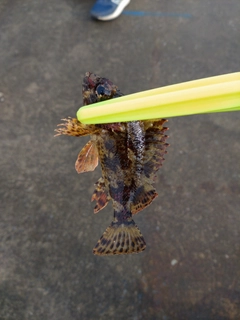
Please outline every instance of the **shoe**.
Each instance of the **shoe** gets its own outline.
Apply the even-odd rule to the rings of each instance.
[[[124,9],[130,2],[130,0],[97,0],[91,11],[91,16],[99,20],[108,21],[106,20],[111,20],[116,18],[121,14]]]

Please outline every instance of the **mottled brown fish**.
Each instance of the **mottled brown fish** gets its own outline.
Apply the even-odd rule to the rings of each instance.
[[[142,252],[146,247],[146,243],[139,229],[133,220],[132,216],[147,207],[156,198],[157,194],[155,189],[152,185],[156,177],[156,173],[162,164],[166,150],[168,145],[165,141],[167,137],[164,133],[168,128],[162,126],[167,120],[161,119],[104,124],[88,125],[82,124],[76,119],[68,118],[56,129],[57,135],[85,136],[89,134],[91,138],[79,154],[75,166],[78,173],[81,173],[94,170],[98,164],[99,159],[102,171],[102,176],[97,182],[92,197],[96,202],[94,213],[98,212],[106,206],[110,200],[112,200],[114,212],[114,218],[111,224],[105,231],[93,250],[93,254],[100,255],[125,254]],[[123,95],[118,89],[110,80],[98,76],[87,71],[83,81],[83,105],[87,105],[108,99],[119,97]]]

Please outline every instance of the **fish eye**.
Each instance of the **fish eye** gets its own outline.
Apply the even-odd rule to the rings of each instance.
[[[105,90],[104,86],[100,85],[99,85],[96,90],[96,92],[99,96],[103,96],[105,94]]]

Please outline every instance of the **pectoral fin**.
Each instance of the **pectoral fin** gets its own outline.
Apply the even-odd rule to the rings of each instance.
[[[63,123],[59,124],[57,129],[55,129],[56,134],[54,136],[65,135],[80,137],[78,136],[84,136],[96,133],[99,131],[99,128],[94,125],[90,125],[84,124],[80,122],[75,118],[72,118],[70,117],[66,119],[62,119]]]
[[[91,171],[92,171],[97,167],[98,163],[98,152],[97,148],[95,144],[91,139],[84,147],[80,152],[76,161],[75,166],[77,172],[80,173]]]

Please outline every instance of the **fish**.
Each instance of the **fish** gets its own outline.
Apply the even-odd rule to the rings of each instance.
[[[102,175],[95,184],[95,188],[91,200],[96,202],[94,209],[94,214],[106,207],[110,200],[113,206],[113,220],[101,237],[94,248],[93,253],[100,256],[137,253],[144,251],[146,247],[146,243],[140,230],[134,221],[133,216],[144,209],[151,204],[154,199],[158,196],[157,192],[153,185],[156,182],[157,172],[162,165],[168,144],[165,140],[169,137],[164,133],[169,129],[163,126],[167,119],[158,119],[139,121],[121,122],[102,124],[83,124],[78,119],[69,117],[64,119],[58,126],[56,130],[56,136],[65,135],[80,137],[90,135],[90,139],[78,155],[75,165],[77,173],[83,173],[93,171],[97,166],[100,161]],[[82,82],[83,106],[106,100],[113,99],[123,96],[123,95],[116,85],[108,79],[87,71]]]

